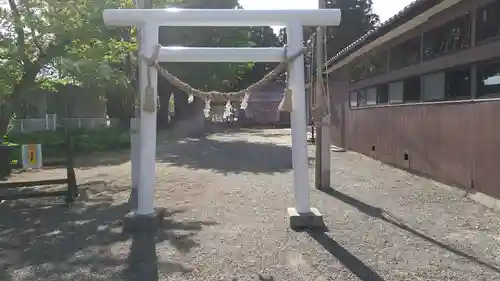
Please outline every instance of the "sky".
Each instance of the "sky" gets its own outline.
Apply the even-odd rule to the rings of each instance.
[[[313,9],[318,7],[318,0],[239,0],[239,3],[246,9]],[[373,0],[374,5],[373,6],[374,12],[379,15],[382,22],[388,19],[395,14],[414,1],[412,0]],[[275,27],[274,26],[275,30],[279,30],[279,27]]]

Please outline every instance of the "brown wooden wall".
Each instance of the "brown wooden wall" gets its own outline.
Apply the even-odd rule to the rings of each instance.
[[[396,71],[369,78],[353,84],[349,83],[348,65],[329,74],[332,115],[331,138],[334,144],[375,158],[383,162],[421,174],[442,182],[466,189],[473,187],[478,191],[500,199],[500,100],[469,100],[465,101],[410,104],[371,107],[354,109],[349,109],[349,91],[360,88],[400,79],[404,77],[440,70],[446,68],[500,56],[500,41],[480,45]],[[432,19],[423,26],[412,31],[406,36],[415,35],[459,14],[472,9],[479,4],[491,0],[466,1]],[[405,153],[409,155],[405,161]],[[394,44],[397,40],[386,45]]]
[[[349,109],[346,118],[346,148],[370,156],[383,162],[427,176],[439,181],[464,188],[471,188],[472,182],[475,190],[500,198],[500,122],[500,101],[422,104],[358,109]],[[405,161],[405,153],[409,155]],[[338,144],[338,138],[333,141]]]
[[[474,156],[473,161],[473,175],[474,185],[476,189],[490,195],[500,198],[500,125],[497,120],[500,120],[500,102],[484,102],[476,105],[471,112],[475,115],[471,116],[472,124],[471,136],[475,142],[472,144]]]

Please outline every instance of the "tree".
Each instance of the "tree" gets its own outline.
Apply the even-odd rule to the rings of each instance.
[[[338,27],[326,27],[326,35],[328,47],[327,50],[329,59],[371,30],[379,23],[379,17],[373,11],[373,0],[325,0],[325,8],[330,9],[340,9],[342,14],[341,22]],[[316,27],[306,27],[304,30],[304,41],[307,45],[307,39],[316,31]],[[284,44],[286,43],[286,29],[281,29],[278,36],[280,41]]]
[[[250,37],[250,41],[254,43],[256,47],[278,47],[283,45],[278,38],[271,27],[253,27],[249,29]],[[244,77],[236,82],[235,87],[239,89],[248,87],[250,85],[260,80],[263,76],[269,72],[279,64],[277,63],[256,63],[253,68],[249,71],[245,73]]]
[[[22,103],[23,95],[35,87],[47,87],[56,90],[60,88],[52,85],[71,84],[90,89],[90,91],[106,98],[108,102],[108,114],[126,120],[132,115],[132,110],[136,101],[137,83],[137,57],[133,55],[137,47],[135,36],[136,32],[135,28],[109,28],[102,23],[102,11],[106,8],[116,8],[135,7],[133,0],[74,0],[70,1],[52,0],[27,1],[23,0],[9,0],[7,9],[2,10],[0,17],[2,28],[0,32],[1,41],[0,46],[0,103],[2,107],[0,119],[0,136],[4,133],[13,113]],[[187,28],[173,27],[160,30],[160,41],[163,45],[212,46],[276,46],[280,43],[270,28],[232,27],[213,27]],[[173,64],[165,64],[172,72],[195,87],[207,90],[229,91],[242,88],[258,80],[275,65],[269,64],[216,64]],[[193,104],[188,104],[186,95],[160,78],[159,92],[161,104],[168,104],[172,92],[176,98],[176,112],[179,118],[188,118],[201,112],[202,103],[197,99]],[[175,6],[183,8],[241,8],[236,0],[154,0],[154,7]],[[159,113],[160,123],[163,110],[169,106],[162,106]]]
[[[328,58],[333,56],[371,30],[379,23],[379,17],[373,11],[373,0],[325,0],[325,8],[336,9],[340,9],[342,13],[342,17],[340,25],[337,27],[329,27],[326,29],[326,33],[328,45]]]
[[[0,18],[3,28],[2,32],[1,53],[1,70],[0,77],[10,77],[3,81],[4,85],[0,87],[2,96],[3,108],[0,118],[0,135],[4,134],[11,117],[17,106],[21,103],[24,93],[37,86],[37,79],[44,78],[61,79],[91,88],[101,90],[111,85],[125,89],[129,82],[120,67],[116,67],[135,46],[122,41],[122,33],[127,31],[123,29],[114,29],[106,27],[102,21],[102,11],[106,8],[128,7],[132,6],[132,1],[106,0],[78,0],[68,1],[52,0],[34,1],[8,0],[8,8],[3,9]]]

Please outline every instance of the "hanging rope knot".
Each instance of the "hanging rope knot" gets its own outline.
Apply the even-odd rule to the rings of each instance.
[[[284,112],[292,112],[293,108],[292,107],[292,91],[291,89],[287,87],[285,90],[283,98],[278,106],[278,110]]]
[[[284,45],[283,49],[284,49],[283,55],[282,64],[289,65],[287,64],[291,63],[301,56],[308,53],[307,52],[308,48],[306,47],[304,47],[300,50],[295,53],[291,56],[289,58],[289,47],[288,45]]]
[[[142,107],[144,111],[152,113],[159,109],[160,104],[157,100],[157,96],[156,93],[155,88],[152,84],[151,68],[158,66],[158,58],[161,45],[157,45],[153,51],[152,55],[149,58],[142,55],[148,66],[147,69],[147,86],[145,87],[144,98],[143,102]]]
[[[154,49],[152,54],[147,60],[148,67],[155,67],[158,63],[159,52],[161,48],[161,45],[159,44],[157,44]]]

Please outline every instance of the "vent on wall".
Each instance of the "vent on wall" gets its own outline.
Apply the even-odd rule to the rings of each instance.
[[[372,152],[375,151],[375,146],[372,146],[371,149]]]
[[[404,160],[407,161],[409,160],[409,156],[408,152],[404,152]]]

